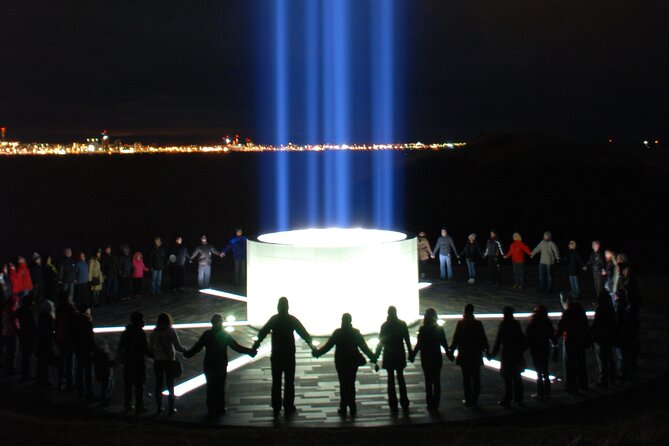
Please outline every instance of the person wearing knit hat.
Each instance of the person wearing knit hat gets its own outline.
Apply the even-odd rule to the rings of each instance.
[[[468,284],[475,284],[476,274],[476,263],[477,259],[483,257],[482,252],[476,240],[477,238],[476,233],[471,233],[468,237],[462,252],[460,253],[460,257],[464,257],[465,259],[468,271]]]

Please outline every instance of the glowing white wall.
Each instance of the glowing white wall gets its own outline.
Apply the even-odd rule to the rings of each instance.
[[[286,296],[290,303],[290,312],[299,318],[311,334],[328,334],[340,326],[341,316],[344,312],[352,313],[354,326],[364,333],[377,332],[385,319],[388,305],[396,305],[400,318],[413,322],[419,313],[419,306],[417,282],[417,246],[415,238],[398,241],[342,247],[309,247],[248,241],[248,320],[253,327],[261,327],[276,311],[276,305],[279,297]]]

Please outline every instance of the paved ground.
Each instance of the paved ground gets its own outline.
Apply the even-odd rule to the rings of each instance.
[[[318,359],[312,358],[309,350],[302,341],[297,341],[296,404],[299,412],[288,418],[274,418],[269,403],[271,380],[269,357],[264,357],[228,375],[228,415],[216,422],[225,425],[268,426],[284,425],[305,427],[372,426],[466,420],[522,413],[575,403],[619,391],[654,377],[667,370],[669,351],[665,341],[669,325],[661,316],[643,313],[641,365],[631,379],[620,387],[605,391],[594,388],[586,394],[569,395],[561,391],[561,383],[556,383],[552,397],[545,401],[533,401],[528,395],[534,391],[534,382],[525,379],[526,405],[512,409],[499,408],[496,404],[503,391],[501,378],[496,370],[484,369],[482,376],[482,392],[479,409],[466,408],[461,405],[462,394],[459,368],[447,361],[442,371],[442,404],[440,416],[429,415],[425,409],[421,369],[419,360],[407,367],[406,374],[411,408],[409,414],[391,415],[385,394],[386,381],[385,372],[376,373],[371,366],[363,366],[358,373],[358,416],[353,420],[340,418],[336,412],[338,405],[338,385],[332,353]],[[499,312],[504,305],[512,305],[519,311],[530,311],[537,303],[543,303],[554,311],[560,310],[557,294],[549,295],[530,290],[516,291],[504,286],[469,285],[462,281],[446,282],[436,281],[432,287],[421,292],[421,311],[428,307],[435,307],[440,314],[460,314],[465,303],[472,302],[479,313]],[[158,313],[164,311],[170,312],[176,323],[207,321],[212,313],[217,312],[245,320],[245,303],[205,296],[191,290],[182,294],[167,293],[159,298],[149,298],[97,309],[94,314],[96,326],[123,325],[132,311],[139,310],[145,313],[147,323],[153,323]],[[176,422],[205,422],[204,388],[199,388],[179,398],[177,405],[179,412],[172,418]],[[120,413],[122,408],[122,381],[118,378],[113,394],[112,404],[104,409],[94,402],[89,405],[91,409]],[[74,394],[52,390],[43,394],[56,403],[84,405]],[[202,356],[183,361],[185,371],[178,383],[200,374]],[[240,343],[250,345],[256,330],[249,327],[237,327],[233,334]],[[188,347],[195,342],[202,329],[179,330],[182,343]],[[490,342],[494,342],[498,320],[483,320]],[[113,350],[116,346],[119,334],[104,334],[97,337],[105,339]],[[594,354],[588,351],[590,379],[596,378]],[[456,322],[448,321],[444,327],[449,341]],[[553,362],[551,372],[561,379],[561,365]],[[13,382],[32,394],[39,392],[31,385]],[[149,371],[146,390],[153,395],[153,378]],[[235,292],[244,293],[220,282],[216,287]],[[410,328],[414,337],[418,327],[417,323]],[[590,310],[589,300],[586,296],[582,301]],[[120,368],[115,373],[120,377]],[[238,356],[233,352],[231,359]]]

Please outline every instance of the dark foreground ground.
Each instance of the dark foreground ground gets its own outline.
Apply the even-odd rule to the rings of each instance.
[[[3,445],[61,444],[74,445],[144,445],[149,442],[155,445],[227,444],[241,445],[252,444],[388,444],[400,445],[416,441],[432,444],[504,444],[527,445],[606,444],[664,444],[669,436],[669,373],[660,377],[581,404],[538,411],[529,411],[520,416],[496,417],[483,420],[441,424],[368,428],[260,428],[226,427],[213,428],[195,424],[166,424],[165,419],[157,420],[149,418],[134,420],[70,405],[57,404],[31,394],[6,388],[0,389],[0,430]],[[647,310],[669,317],[669,304],[664,295],[666,277],[645,275],[641,278]]]

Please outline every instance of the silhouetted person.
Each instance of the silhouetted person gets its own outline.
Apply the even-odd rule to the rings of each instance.
[[[214,314],[211,319],[212,328],[204,332],[193,347],[184,353],[184,357],[191,358],[205,347],[205,354],[203,366],[207,384],[207,394],[206,399],[209,415],[222,415],[226,413],[225,392],[225,386],[227,377],[228,355],[227,351],[228,347],[239,353],[246,354],[253,357],[257,352],[250,348],[243,347],[234,340],[231,335],[223,330],[223,317],[219,314]]]
[[[44,299],[39,308],[38,323],[36,341],[36,355],[37,359],[36,376],[36,384],[41,387],[47,387],[51,385],[49,367],[54,358],[54,336],[55,306],[49,299]]]
[[[532,397],[543,398],[550,395],[551,385],[549,375],[549,360],[553,346],[554,327],[549,317],[547,308],[542,304],[535,308],[532,316],[526,328],[526,334],[527,342],[537,376],[537,393],[532,395]]]
[[[501,364],[500,373],[504,380],[505,386],[505,392],[503,397],[499,404],[504,407],[510,407],[512,398],[515,403],[521,404],[523,400],[523,387],[521,373],[525,370],[526,366],[523,354],[527,347],[527,342],[519,323],[514,317],[514,309],[508,306],[503,309],[503,319],[499,326],[496,341],[490,356],[494,357],[501,351]]]
[[[20,306],[16,313],[19,328],[18,331],[19,349],[21,356],[20,368],[21,380],[26,381],[33,379],[31,372],[31,363],[35,348],[37,330],[34,300],[32,294],[21,298]]]
[[[183,244],[183,240],[181,236],[176,236],[174,244],[171,248],[169,257],[171,285],[172,292],[181,292],[185,282],[185,264],[189,257],[187,249]]]
[[[120,266],[119,259],[112,252],[112,246],[106,246],[100,260],[101,268],[104,279],[102,283],[104,288],[105,293],[108,304],[114,303],[118,300],[119,290],[119,280]]]
[[[92,384],[93,376],[93,354],[96,346],[95,343],[91,312],[90,307],[85,304],[81,304],[73,318],[73,330],[72,335],[75,360],[75,386],[80,396],[85,396],[90,402],[94,397]]]
[[[335,354],[335,363],[340,385],[340,406],[338,413],[342,416],[346,416],[347,408],[350,412],[351,416],[356,416],[357,410],[355,392],[355,383],[358,368],[366,363],[366,361],[360,352],[360,350],[365,353],[371,362],[375,363],[376,359],[373,353],[369,348],[360,332],[352,326],[352,318],[350,314],[346,313],[342,315],[341,328],[336,329],[322,348],[313,350],[313,357],[319,357],[336,347]]]
[[[641,304],[641,299],[635,276],[629,264],[629,260],[625,254],[619,254],[617,260],[620,272],[616,292],[616,312],[622,324],[620,334],[620,346],[622,355],[621,368],[622,374],[626,375],[630,370],[636,366],[640,349],[640,341],[639,337],[640,319],[639,315]]]
[[[247,257],[247,237],[243,235],[242,229],[238,228],[235,233],[235,235],[226,246],[223,251],[223,255],[226,255],[228,251],[232,250],[234,265],[234,283],[238,286],[246,286],[246,275],[247,269],[246,265]]]
[[[288,313],[289,307],[288,299],[282,296],[278,302],[276,315],[272,316],[259,332],[257,341],[253,345],[253,350],[257,350],[261,343],[270,332],[272,333],[271,340],[272,398],[271,404],[275,414],[278,414],[283,406],[285,414],[289,415],[295,412],[294,399],[295,355],[296,350],[295,346],[294,331],[308,344],[312,346],[312,338],[298,319]],[[284,381],[283,401],[281,396],[282,376]]]
[[[146,364],[145,357],[150,355],[146,334],[144,330],[145,323],[143,314],[139,312],[133,312],[130,316],[130,321],[121,335],[117,351],[117,360],[123,365],[124,399],[124,410],[128,411],[132,410],[132,395],[134,387],[135,403],[135,409],[136,413],[141,413],[146,411],[144,404],[144,385],[146,378]]]
[[[439,326],[437,313],[434,309],[430,308],[425,312],[423,325],[419,330],[417,341],[413,351],[410,355],[410,361],[413,362],[418,352],[420,352],[421,366],[424,374],[426,393],[426,403],[428,411],[438,411],[440,405],[441,373],[443,362],[441,348],[443,348],[449,356],[449,359],[452,359],[446,337],[443,328]]]
[[[589,329],[589,335],[594,347],[598,364],[599,378],[597,385],[603,388],[607,388],[611,385],[615,384],[616,368],[613,351],[616,328],[616,317],[614,309],[609,296],[602,288],[597,300],[597,306],[594,317]]]
[[[490,237],[486,243],[486,248],[484,253],[484,257],[487,262],[490,274],[489,282],[493,283],[497,283],[501,284],[502,276],[502,261],[504,253],[501,241],[499,240],[497,232],[494,230],[490,230]]]
[[[160,237],[154,237],[154,244],[149,254],[148,261],[148,265],[151,271],[151,277],[150,292],[152,296],[160,296],[162,288],[162,283],[163,271],[166,265],[167,256]]]
[[[44,268],[42,264],[42,260],[40,254],[35,252],[33,254],[31,263],[29,267],[30,274],[31,280],[33,284],[33,295],[35,299],[35,302],[40,302],[45,295],[45,285]]]
[[[168,415],[170,416],[176,412],[175,405],[174,386],[176,355],[176,351],[185,352],[185,348],[181,344],[177,332],[172,326],[172,320],[170,315],[166,313],[161,313],[158,317],[155,328],[152,332],[149,339],[149,350],[152,354],[154,359],[155,387],[156,414],[162,413],[162,400],[163,382],[168,392]]]
[[[58,354],[60,361],[58,370],[57,387],[69,390],[73,389],[73,374],[74,352],[73,348],[74,328],[74,320],[76,315],[76,311],[67,290],[63,290],[56,310],[55,327],[55,342],[58,350]]]
[[[399,387],[400,397],[399,403],[403,410],[407,411],[409,407],[409,403],[403,371],[407,364],[407,353],[412,351],[407,324],[398,318],[395,306],[389,306],[387,320],[381,326],[379,337],[379,343],[376,349],[376,355],[377,359],[383,352],[383,358],[382,367],[387,371],[388,379],[387,385],[388,393],[389,405],[392,412],[398,412],[398,402],[395,385],[395,376],[397,379],[397,383]]]
[[[220,256],[224,255],[207,242],[207,237],[203,234],[201,237],[201,244],[194,249],[189,259],[191,261],[196,258],[198,262],[198,285],[200,289],[208,288],[210,286],[212,259],[212,255]]]
[[[123,245],[121,248],[121,254],[119,257],[119,293],[122,300],[129,300],[132,296],[132,260],[129,246]]]
[[[456,364],[460,366],[463,376],[464,398],[463,403],[466,405],[477,405],[480,392],[480,370],[483,363],[483,353],[487,354],[489,347],[488,340],[481,322],[475,319],[474,314],[474,306],[471,304],[467,304],[464,309],[463,318],[457,323],[451,344],[451,352],[457,351]]]
[[[583,270],[591,269],[593,278],[594,294],[597,299],[599,295],[604,288],[604,282],[606,278],[606,261],[601,249],[601,244],[599,240],[594,240],[592,243],[592,252],[589,259],[583,267]]]
[[[588,322],[587,317],[583,308],[579,303],[573,301],[570,295],[560,294],[561,300],[564,310],[556,329],[555,340],[563,337],[563,364],[565,380],[565,391],[572,393],[577,392],[579,389],[588,390],[588,382],[585,353],[586,348],[589,344],[588,327]]]

